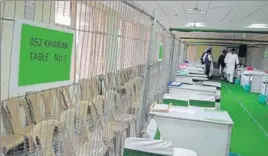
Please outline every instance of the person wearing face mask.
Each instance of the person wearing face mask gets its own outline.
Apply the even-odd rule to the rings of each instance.
[[[228,82],[233,83],[233,77],[236,65],[240,64],[239,63],[239,60],[237,54],[235,53],[235,49],[233,48],[230,53],[227,54],[225,58],[226,69],[227,79]]]

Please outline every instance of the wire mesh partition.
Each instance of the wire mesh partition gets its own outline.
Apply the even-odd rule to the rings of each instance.
[[[171,64],[172,60],[171,55],[171,50],[173,50],[172,45],[173,40],[172,36],[162,28],[155,22],[153,23],[152,34],[153,38],[151,42],[150,48],[149,50],[151,53],[150,57],[148,61],[149,66],[146,72],[145,84],[144,87],[145,87],[143,95],[144,98],[142,102],[143,105],[141,113],[140,128],[139,126],[140,130],[144,129],[144,127],[149,120],[148,115],[150,104],[154,103],[152,102],[157,102],[161,103],[162,101],[163,96],[167,91],[167,86],[170,76]],[[160,44],[162,44],[164,48],[163,58],[160,58],[159,51]]]
[[[177,38],[174,38],[173,41],[173,50],[171,52],[171,62],[172,60],[171,65],[170,77],[169,80],[171,81],[175,80],[175,74],[179,64],[183,62],[180,61],[180,58],[182,54],[180,53],[181,43]]]
[[[121,155],[124,139],[128,136],[138,136],[146,124],[149,104],[155,101],[161,102],[162,96],[167,90],[167,84],[170,79],[170,73],[174,72],[179,59],[179,41],[174,39],[171,34],[158,25],[152,17],[144,14],[141,10],[137,10],[138,6],[133,3],[131,8],[126,2],[116,1],[1,1],[1,25],[0,29],[1,63],[1,122],[0,152],[5,155],[15,156],[20,155],[40,155],[44,156],[59,155],[72,155],[117,156]],[[73,32],[74,36],[71,70],[71,84],[45,89],[30,86],[30,91],[20,92],[15,96],[10,94],[12,90],[10,83],[14,83],[11,77],[12,56],[15,40],[21,40],[16,37],[15,27],[16,22],[21,20],[43,25],[47,28],[56,28],[64,31],[69,30]],[[161,44],[164,52],[160,59],[159,50]],[[29,72],[29,79],[34,74]]]
[[[187,46],[185,42],[181,42],[181,44],[180,49],[181,47],[180,52],[180,58],[179,56],[180,60],[179,58],[180,61],[178,62],[182,62],[186,60],[187,58],[187,52],[188,44]]]

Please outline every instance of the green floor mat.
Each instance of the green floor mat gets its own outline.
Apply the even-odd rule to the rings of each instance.
[[[268,115],[268,107],[263,105],[258,104],[258,95],[253,93],[245,92],[242,87],[238,85],[230,84],[223,82],[221,106],[224,110],[228,111],[234,123],[231,140],[230,152],[239,154],[242,156],[268,156],[268,138],[263,131],[259,126],[260,125],[267,133],[268,129],[268,121],[267,123]],[[254,118],[254,119],[248,114],[249,112]],[[255,119],[259,124],[259,125],[253,120]]]

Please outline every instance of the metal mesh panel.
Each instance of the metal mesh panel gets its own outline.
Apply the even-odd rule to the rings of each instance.
[[[0,129],[1,133],[0,140],[0,153],[13,156],[22,155],[55,156],[62,155],[69,155],[120,156],[122,151],[124,140],[127,136],[139,136],[146,123],[150,104],[155,101],[161,102],[163,94],[167,91],[167,84],[176,70],[180,57],[180,43],[153,18],[146,13],[134,3],[121,1],[1,1],[0,45],[1,49],[1,112]],[[58,28],[62,30],[68,29],[74,32],[74,46],[71,70],[71,79],[74,84],[42,90],[37,90],[33,87],[31,92],[23,92],[14,97],[10,95],[12,80],[10,76],[12,63],[11,58],[13,49],[15,22],[19,20],[26,20]],[[159,60],[159,44],[163,43],[163,60]]]
[[[183,62],[180,62],[180,58],[182,54],[180,52],[181,42],[175,38],[173,40],[173,48],[171,58],[172,62],[171,67],[170,77],[170,81],[175,80],[175,74],[174,74],[178,68],[178,65]]]
[[[173,38],[163,29],[154,21],[151,32],[151,39],[149,51],[150,51],[148,62],[148,68],[145,73],[146,74],[144,88],[142,96],[143,96],[142,103],[141,117],[139,121],[139,130],[141,131],[146,127],[144,127],[149,120],[148,119],[148,114],[150,105],[154,102],[162,102],[162,100],[163,94],[167,92],[167,84],[169,80],[171,67],[171,60],[172,40]],[[160,43],[163,43],[164,49],[163,59],[159,61],[158,55],[159,57],[159,49]]]

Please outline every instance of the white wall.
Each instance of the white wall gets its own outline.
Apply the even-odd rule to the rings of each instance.
[[[263,65],[263,69],[264,71],[268,71],[268,59],[264,58],[264,53],[268,51],[268,46],[265,46],[263,53],[262,52],[262,56],[263,60],[262,58],[263,62],[262,60],[263,64],[261,65]]]
[[[266,71],[267,69],[268,71],[268,60],[264,58],[264,55],[265,51],[268,51],[268,46],[258,46],[254,47],[248,47],[247,52],[248,50],[247,57],[247,64],[248,66],[252,66],[257,69]]]
[[[188,46],[187,51],[187,60],[194,64],[198,64],[200,63],[200,59],[203,53],[208,47],[207,45],[195,45],[193,46]],[[225,47],[221,46],[211,46],[212,48],[213,61],[216,62],[217,62],[219,57],[222,53],[223,49],[225,49]]]
[[[261,57],[264,50],[264,47],[260,46],[258,47],[250,47],[246,50],[248,51],[247,56],[247,64],[248,66],[252,66],[257,69],[262,69],[262,59]]]

